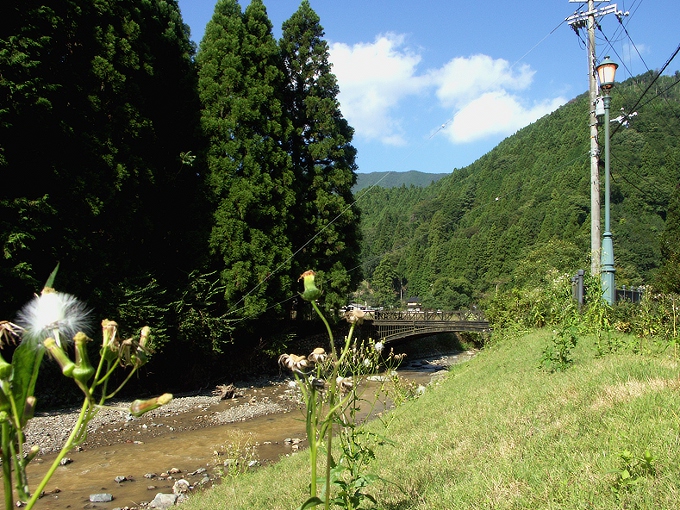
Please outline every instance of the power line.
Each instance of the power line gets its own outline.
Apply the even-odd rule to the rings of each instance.
[[[395,171],[389,171],[376,182],[369,187],[350,204],[347,205],[341,212],[319,231],[296,250],[292,254],[292,255],[282,262],[270,273],[246,293],[233,305],[227,310],[227,315],[236,313],[245,309],[245,307],[237,308],[243,301],[282,269],[291,261],[303,250],[326,230],[330,227],[349,210],[357,204],[372,189],[378,186],[386,178]],[[427,143],[450,123],[454,120],[455,116],[452,116],[431,133],[429,137],[416,146],[406,155],[405,159],[409,159],[413,154]],[[563,20],[523,55],[511,65],[509,69],[511,70],[528,55],[567,21]],[[279,303],[272,306],[278,306]]]

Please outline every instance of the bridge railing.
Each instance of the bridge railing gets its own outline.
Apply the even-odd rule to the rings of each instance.
[[[484,321],[483,313],[479,311],[469,310],[447,311],[414,311],[392,310],[387,311],[379,310],[374,310],[365,312],[364,320],[383,321]]]

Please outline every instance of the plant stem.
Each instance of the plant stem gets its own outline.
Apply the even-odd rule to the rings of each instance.
[[[72,431],[67,440],[47,472],[34,492],[31,498],[27,503],[26,510],[30,510],[36,503],[44,489],[63,459],[73,446],[73,443],[76,437],[80,435],[80,430],[84,424],[84,420],[90,405],[89,399],[85,398],[80,413]]]
[[[315,301],[311,301],[311,303],[318,316],[321,318],[326,327],[329,337],[330,345],[332,353],[334,359],[337,359],[332,330],[327,320],[320,310],[318,306]]]
[[[307,424],[306,422],[307,435],[310,451],[311,473],[310,496],[314,498],[317,494],[316,480],[317,460],[316,418],[316,391],[312,385],[307,406]]]
[[[14,508],[13,499],[12,476],[10,457],[10,431],[9,429],[10,425],[6,420],[2,424],[2,457],[5,506],[6,510],[10,510]]]

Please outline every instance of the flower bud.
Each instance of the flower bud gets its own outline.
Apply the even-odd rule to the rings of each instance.
[[[35,411],[36,403],[36,399],[33,395],[26,398],[24,410],[21,421],[22,427],[31,419],[33,418]]]
[[[130,407],[130,414],[136,417],[139,417],[146,413],[170,402],[173,397],[171,393],[166,393],[158,397],[146,400],[135,400]]]
[[[303,273],[300,277],[298,281],[301,279],[303,280],[304,290],[300,297],[308,301],[314,301],[321,296],[321,291],[316,287],[314,279],[315,275],[314,271],[308,270]]]
[[[73,372],[75,365],[68,357],[62,347],[58,345],[55,339],[50,337],[44,340],[43,344],[52,358],[58,363],[61,368],[64,375],[68,377],[73,377]]]
[[[150,327],[148,326],[144,326],[141,330],[140,334],[140,338],[139,345],[142,349],[146,349],[148,348],[148,344],[150,340]]]
[[[90,363],[87,351],[87,342],[92,340],[83,333],[79,331],[74,338],[76,350],[76,365],[73,371],[73,378],[85,385],[94,374],[94,368]]]
[[[116,338],[117,328],[118,327],[117,322],[106,319],[102,320],[102,335],[103,339],[102,346],[103,348],[107,348],[117,351],[117,345],[118,343]],[[115,350],[114,348],[114,344],[116,345]]]
[[[28,463],[30,462],[36,457],[40,450],[39,446],[35,445],[33,445],[30,449],[25,458],[25,462]]]

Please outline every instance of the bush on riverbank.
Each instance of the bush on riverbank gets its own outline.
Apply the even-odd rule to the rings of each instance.
[[[580,337],[572,353],[573,363],[567,371],[549,373],[538,368],[542,352],[554,333],[542,329],[525,335],[499,339],[469,362],[454,367],[446,379],[433,386],[421,397],[393,410],[394,419],[385,434],[397,444],[378,448],[372,470],[394,484],[374,484],[370,491],[383,509],[495,508],[581,508],[596,509],[627,508],[676,508],[680,483],[680,425],[676,416],[680,403],[678,363],[672,354],[600,353],[597,336]],[[296,509],[307,488],[306,451],[273,466],[231,479],[225,479],[220,486],[193,496],[185,505],[185,509],[222,508]],[[632,337],[619,336],[623,343],[634,341]],[[379,421],[368,426],[380,429]]]

